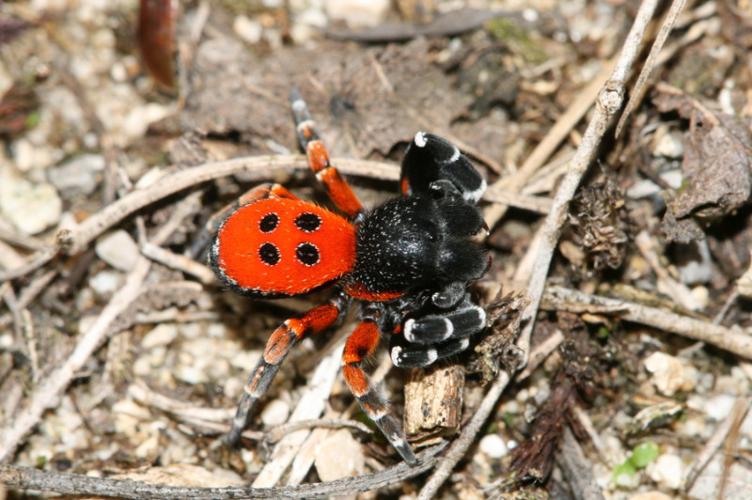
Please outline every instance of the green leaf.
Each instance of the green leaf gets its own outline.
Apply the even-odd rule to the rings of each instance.
[[[653,442],[645,442],[634,448],[628,461],[637,469],[641,469],[646,467],[651,463],[656,460],[659,454],[659,448],[657,444]]]

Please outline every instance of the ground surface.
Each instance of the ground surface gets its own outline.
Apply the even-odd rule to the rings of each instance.
[[[326,203],[306,170],[256,164],[201,184],[190,180],[194,167],[232,157],[297,153],[286,95],[293,84],[300,88],[334,157],[375,160],[396,165],[416,130],[430,130],[460,144],[493,186],[482,207],[492,228],[486,242],[494,261],[486,277],[472,289],[497,321],[475,348],[434,372],[432,382],[390,367],[388,358],[377,356],[372,366],[398,412],[415,397],[445,397],[459,409],[457,426],[464,429],[500,368],[520,325],[532,241],[594,113],[592,107],[641,5],[637,1],[379,1],[327,0],[182,2],[176,20],[177,65],[152,41],[145,44],[153,75],[175,85],[169,90],[149,76],[138,53],[136,1],[36,0],[0,4],[0,295],[0,452],[12,464],[105,477],[113,476],[191,486],[292,485],[377,472],[397,462],[396,454],[370,429],[341,423],[363,420],[337,371],[339,349],[350,320],[330,338],[304,342],[290,355],[253,418],[242,451],[225,451],[217,442],[270,332],[283,320],[326,298],[326,291],[295,300],[251,301],[222,290],[204,264],[200,236],[207,218],[262,179],[282,182],[300,196]],[[466,499],[517,495],[632,499],[752,497],[752,416],[748,415],[752,365],[750,258],[752,169],[752,9],[746,0],[688,3],[659,55],[643,96],[616,136],[610,127],[571,205],[548,274],[548,286],[532,337],[533,350],[548,341],[553,350],[530,376],[513,380],[437,496]],[[371,207],[396,192],[396,170],[357,161],[346,168],[360,197]],[[427,482],[425,474],[361,495],[365,498],[415,496]],[[158,193],[155,203],[134,202],[121,218],[106,209],[141,188]],[[628,98],[667,5],[644,35],[645,46],[626,85]],[[337,419],[333,428],[294,430],[288,420]],[[166,196],[174,175],[186,173],[188,189]],[[621,302],[584,306],[593,295],[612,297]],[[57,258],[56,234],[69,236]],[[418,385],[402,394],[407,379]]]

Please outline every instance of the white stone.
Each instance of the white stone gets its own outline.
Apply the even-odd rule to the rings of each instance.
[[[167,323],[163,323],[158,325],[146,334],[143,338],[141,343],[142,349],[151,349],[158,346],[165,346],[171,343],[178,336],[178,330],[176,324]]]
[[[261,413],[260,417],[263,423],[266,427],[270,427],[280,425],[286,422],[290,412],[290,407],[288,403],[280,399],[276,399],[267,404],[263,411]]]
[[[238,15],[233,22],[233,30],[241,39],[250,44],[255,44],[260,41],[263,33],[263,29],[260,23],[249,18],[243,15]]]
[[[667,133],[663,134],[656,144],[653,152],[655,156],[663,156],[668,158],[677,159],[681,158],[683,155],[683,143],[681,135],[676,132],[674,133]]]
[[[367,27],[379,25],[383,20],[390,7],[390,0],[325,0],[325,10],[330,19],[336,21],[344,21],[349,27]]]
[[[10,222],[22,232],[29,235],[37,234],[58,223],[62,213],[62,202],[57,192],[52,185],[45,183],[33,184],[22,178],[11,175],[0,175],[0,212],[6,220]]]
[[[664,488],[669,489],[677,489],[682,485],[684,470],[684,465],[680,457],[674,454],[667,453],[662,455],[653,463],[648,466],[647,472],[650,478]]]
[[[98,257],[116,269],[126,272],[132,270],[138,260],[139,252],[138,246],[128,233],[123,230],[115,230],[104,235],[98,239],[95,247],[95,251]]]
[[[128,138],[135,139],[144,136],[150,124],[162,119],[174,112],[173,106],[166,106],[155,103],[149,103],[131,110],[126,116],[123,123],[123,131]]]
[[[89,284],[97,295],[102,298],[109,298],[115,291],[119,289],[123,281],[123,277],[121,273],[113,270],[103,270],[92,276],[89,280]]]
[[[678,391],[688,391],[694,388],[698,379],[698,374],[695,368],[676,357],[660,352],[655,352],[644,361],[644,365],[647,371],[653,374],[651,381],[658,391],[667,396],[672,396]]]
[[[48,174],[48,178],[53,185],[60,191],[68,196],[83,195],[88,195],[94,192],[99,181],[97,176],[105,169],[105,161],[103,155],[89,154],[83,154],[61,165],[49,170]]]
[[[330,481],[360,474],[364,469],[365,461],[361,444],[352,437],[349,430],[341,429],[333,433],[321,443],[316,452],[315,465],[319,476],[322,481]]]
[[[736,400],[734,396],[723,394],[719,394],[710,398],[705,401],[705,411],[708,417],[716,421],[724,420],[731,412]]]
[[[509,451],[505,442],[499,435],[494,433],[495,434],[488,434],[481,439],[479,444],[480,450],[490,458],[497,459],[504,457]]]

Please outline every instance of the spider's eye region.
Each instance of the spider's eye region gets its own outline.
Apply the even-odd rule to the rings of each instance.
[[[263,243],[259,248],[259,256],[262,262],[267,265],[272,266],[276,265],[281,259],[279,250],[274,244],[270,243]]]
[[[313,213],[309,212],[304,212],[296,217],[294,223],[301,231],[309,233],[316,231],[320,227],[321,223],[321,218],[317,215]]]
[[[313,266],[317,264],[320,260],[320,256],[318,248],[314,244],[307,242],[305,242],[298,245],[296,249],[296,257],[303,265],[308,266]]]
[[[267,214],[260,220],[259,224],[259,228],[261,232],[266,233],[272,232],[278,225],[280,220],[278,215],[272,212]]]

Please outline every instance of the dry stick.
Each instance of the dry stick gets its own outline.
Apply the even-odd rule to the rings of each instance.
[[[570,164],[570,168],[557,190],[552,207],[540,231],[541,236],[528,289],[530,302],[523,312],[523,329],[517,344],[524,352],[524,361],[528,360],[533,325],[544,287],[549,266],[570,201],[581,179],[595,155],[609,123],[621,106],[623,99],[625,82],[639,51],[645,31],[658,4],[658,0],[643,0],[617,61],[612,75],[599,94],[595,111],[578,148]],[[503,372],[494,383],[473,417],[420,492],[419,498],[425,500],[433,497],[470,446],[509,381],[509,375]]]
[[[423,487],[418,496],[418,500],[427,500],[433,498],[443,483],[449,476],[456,465],[465,454],[495,406],[497,401],[510,380],[508,372],[502,371],[487,393],[479,406],[474,412],[470,420],[462,430],[458,438],[454,441],[434,472]],[[553,341],[548,339],[537,346],[530,355],[530,361],[522,374],[531,374],[546,357],[543,352],[551,353],[564,339],[562,332],[557,332]],[[524,380],[518,376],[518,381]]]
[[[319,483],[312,483],[291,487],[259,488],[244,486],[239,487],[203,488],[171,486],[145,483],[139,481],[98,478],[77,474],[72,474],[44,471],[33,468],[0,465],[0,483],[12,488],[58,493],[64,495],[109,497],[139,500],[146,497],[155,500],[180,500],[184,499],[217,500],[245,498],[308,498],[320,496],[340,495],[373,490],[390,486],[421,474],[432,468],[436,461],[436,455],[445,447],[436,446],[418,454],[420,464],[412,468],[403,462],[373,474]]]
[[[523,328],[517,344],[526,354],[529,350],[531,336],[540,299],[542,295],[551,259],[565,221],[570,202],[589,165],[595,157],[607,128],[623,103],[626,81],[636,58],[639,53],[644,34],[660,0],[643,0],[614,68],[613,74],[599,94],[594,113],[580,144],[571,162],[570,167],[556,192],[552,208],[539,231],[540,236],[527,291],[530,302],[523,312]]]
[[[141,247],[141,253],[150,259],[173,269],[178,270],[196,277],[202,284],[206,285],[217,284],[216,276],[210,268],[186,256],[175,253],[156,245],[146,242]]]
[[[748,398],[738,397],[732,410],[716,430],[699,453],[690,468],[683,487],[684,492],[689,492],[692,488],[697,478],[702,471],[724,442],[732,427],[737,420],[737,416],[741,410],[737,409],[740,405],[745,414],[749,409],[752,399]]]
[[[615,136],[619,137],[624,125],[634,109],[640,104],[648,88],[646,84],[654,69],[658,65],[659,55],[679,15],[686,5],[686,0],[673,0],[670,8],[666,15],[636,82],[632,89],[629,100],[616,126]]]
[[[33,255],[30,261],[22,267],[0,272],[0,282],[17,278],[35,270],[48,262],[57,255],[59,250],[69,255],[77,254],[106,230],[118,223],[136,211],[164,198],[191,187],[219,178],[241,173],[247,178],[260,180],[271,177],[275,171],[291,169],[308,169],[305,155],[268,155],[267,156],[243,157],[224,161],[212,162],[173,173],[162,178],[151,186],[135,190],[109,205],[74,228],[60,231],[58,235],[58,246],[50,246]],[[357,175],[386,180],[397,180],[399,176],[399,168],[395,165],[376,161],[336,158],[331,161],[345,174]],[[545,212],[548,202],[546,198],[509,193],[499,190],[489,190],[486,200],[502,203],[510,203],[522,208]]]
[[[329,396],[340,367],[342,351],[346,340],[342,339],[332,351],[318,365],[311,377],[304,392],[290,418],[290,423],[319,417],[324,410]],[[277,443],[272,453],[271,459],[262,469],[252,485],[257,488],[270,487],[276,485],[306,439],[311,434],[309,430],[303,429],[290,433]]]
[[[570,289],[558,287],[548,287],[541,308],[549,310],[561,310],[575,313],[590,312],[606,313],[611,312],[617,314],[624,320],[638,323],[710,344],[748,359],[752,359],[752,336],[737,328],[728,328],[708,322],[647,306],[622,300],[593,295]]]
[[[561,142],[568,137],[571,131],[585,115],[597,98],[598,94],[610,75],[615,61],[610,59],[591,82],[580,92],[575,100],[559,118],[543,139],[534,149],[517,172],[511,176],[500,179],[490,186],[488,191],[494,191],[498,189],[504,189],[508,192],[519,192],[538,169],[543,166],[548,159],[556,150]],[[507,207],[496,206],[487,208],[484,217],[489,227],[493,227],[506,213]]]
[[[565,427],[563,433],[563,438],[557,461],[561,467],[567,480],[572,488],[575,498],[586,500],[603,500],[604,497],[594,478],[592,467],[592,463],[587,459],[583,451],[569,427]]]

